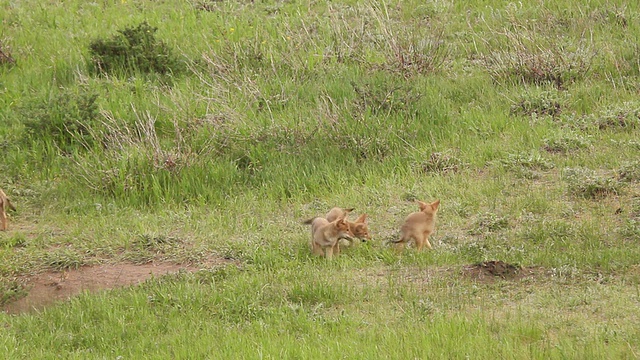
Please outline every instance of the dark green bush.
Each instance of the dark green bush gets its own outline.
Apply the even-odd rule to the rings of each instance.
[[[137,73],[156,73],[162,75],[177,74],[185,70],[185,66],[166,43],[156,38],[157,28],[150,26],[146,21],[135,27],[127,27],[108,39],[98,39],[91,42],[90,47],[91,60],[94,73],[101,74],[131,75]]]

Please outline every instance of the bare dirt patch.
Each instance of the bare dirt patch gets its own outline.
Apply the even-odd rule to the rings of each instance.
[[[157,277],[182,271],[194,272],[203,268],[207,268],[234,262],[224,259],[208,260],[204,266],[186,265],[167,263],[151,263],[142,265],[127,263],[112,264],[95,266],[85,266],[78,269],[59,272],[48,272],[23,278],[21,282],[26,284],[27,295],[21,298],[2,306],[2,311],[12,314],[17,314],[42,309],[57,302],[65,301],[85,291],[92,292],[139,284],[153,277]]]
[[[535,274],[535,270],[531,268],[527,268],[497,260],[496,261],[487,261],[471,265],[463,266],[463,274],[464,274],[474,279],[484,281],[491,281],[497,278],[501,279],[516,280]]]

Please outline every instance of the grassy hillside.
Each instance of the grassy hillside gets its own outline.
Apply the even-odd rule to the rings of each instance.
[[[140,286],[81,296],[41,311],[18,315],[0,314],[0,354],[6,358],[483,358],[636,358],[640,352],[637,308],[640,301],[640,107],[639,5],[625,1],[558,2],[348,1],[344,2],[272,1],[1,1],[0,63],[0,185],[19,209],[10,215],[9,231],[0,233],[0,306],[26,294],[30,275],[100,264],[166,262],[191,264],[203,270],[148,280]],[[332,262],[311,256],[308,246],[310,230],[300,222],[335,206],[353,207],[369,215],[373,240],[350,248]],[[433,251],[398,253],[384,243],[395,236],[404,217],[417,209],[415,199],[429,201],[442,199]],[[514,278],[477,276],[473,266],[495,259],[521,268]],[[227,259],[229,265],[209,266],[211,259]]]

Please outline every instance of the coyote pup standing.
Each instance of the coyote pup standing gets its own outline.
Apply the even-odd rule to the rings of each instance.
[[[316,217],[305,221],[304,224],[312,224],[312,234],[311,247],[314,254],[319,255],[325,255],[326,259],[331,259],[334,253],[339,254],[338,242],[341,238],[352,240],[351,234],[347,222],[342,218],[330,222],[324,218],[320,217]]]
[[[1,188],[0,191],[0,220],[1,218],[0,230],[4,231],[7,230],[7,217],[6,213],[7,209],[12,209],[10,210],[16,211],[16,209],[13,205],[10,200]]]
[[[401,237],[397,240],[391,240],[395,243],[399,243],[401,248],[412,239],[415,241],[417,249],[420,250],[426,245],[430,250],[432,248],[428,238],[435,231],[435,226],[436,216],[440,202],[440,200],[437,200],[432,203],[426,203],[418,200],[420,211],[412,213],[407,216],[404,223],[401,228]]]

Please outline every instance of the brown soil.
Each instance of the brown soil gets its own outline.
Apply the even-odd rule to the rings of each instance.
[[[489,281],[493,280],[497,278],[513,280],[520,279],[533,273],[533,269],[525,268],[512,264],[506,263],[502,261],[486,261],[484,262],[466,266],[463,269],[463,273],[475,279]]]
[[[85,291],[94,292],[102,290],[139,284],[152,277],[156,277],[181,271],[195,272],[203,267],[165,263],[154,263],[138,265],[127,263],[82,267],[76,270],[70,270],[62,272],[48,272],[24,278],[20,281],[26,284],[28,292],[26,296],[2,306],[2,311],[12,314],[22,313],[41,309],[56,302],[67,300]],[[232,261],[221,259],[217,261],[210,261],[204,266],[209,267]]]

